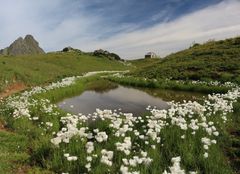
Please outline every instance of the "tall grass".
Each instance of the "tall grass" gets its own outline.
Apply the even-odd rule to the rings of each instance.
[[[240,37],[236,37],[228,39],[219,41],[213,41],[207,42],[203,44],[198,44],[189,48],[169,55],[164,58],[153,64],[146,62],[146,66],[141,66],[142,59],[135,63],[138,67],[132,74],[139,77],[152,78],[171,78],[177,80],[215,80],[221,81],[223,82],[230,81],[240,84],[240,77],[239,79],[240,72],[240,60],[239,56],[240,52]]]
[[[42,93],[34,96],[34,98],[38,99],[42,99],[42,98],[50,100],[53,103],[59,102],[61,100],[81,94],[83,91],[88,90],[92,90],[103,91],[110,88],[114,88],[117,86],[108,81],[101,78],[100,75],[95,75],[94,77],[90,77],[84,78],[77,80],[75,84],[70,86],[66,88],[61,88],[52,90],[45,93]]]
[[[181,165],[188,171],[196,170],[200,173],[217,174],[232,174],[233,172],[225,158],[223,150],[226,146],[226,142],[229,138],[228,129],[236,126],[234,122],[240,110],[239,103],[235,105],[235,112],[231,115],[232,121],[227,126],[219,124],[218,127],[223,132],[217,140],[219,143],[210,147],[209,154],[207,161],[202,155],[204,151],[202,147],[201,138],[205,136],[206,132],[198,130],[197,135],[193,136],[191,130],[185,131],[186,139],[181,138],[182,132],[177,127],[170,125],[161,130],[161,143],[151,142],[157,146],[155,150],[146,145],[145,140],[139,140],[130,131],[126,136],[132,137],[133,144],[136,142],[141,147],[133,149],[133,153],[127,158],[131,158],[133,154],[137,154],[140,148],[145,150],[154,161],[148,166],[140,165],[136,167],[142,174],[157,174],[161,173],[171,165],[171,157],[179,155],[182,157]],[[39,120],[33,122],[25,118],[15,119],[9,116],[14,112],[3,105],[1,107],[1,114],[3,115],[8,127],[22,135],[26,136],[28,140],[27,145],[31,157],[29,161],[31,165],[35,165],[57,173],[61,173],[66,171],[70,173],[86,173],[87,171],[85,167],[87,154],[85,150],[85,144],[87,139],[76,137],[72,138],[68,144],[61,144],[57,148],[50,143],[50,139],[54,137],[53,132],[59,131],[63,126],[60,122],[60,118],[67,114],[55,107],[51,113],[46,113],[42,111],[41,104],[32,110],[31,116],[38,116]],[[114,151],[114,163],[113,167],[109,168],[105,165],[99,162],[99,158],[93,159],[92,166],[92,173],[117,173],[120,167],[121,159],[125,155],[121,152],[115,150],[115,143],[122,140],[122,138],[116,138],[113,131],[108,126],[108,121],[100,121],[98,122],[91,122],[78,125],[80,127],[87,126],[91,130],[97,128],[108,133],[110,141],[96,144],[94,153],[100,154],[101,149],[105,148]],[[87,77],[79,80],[71,86],[65,88],[61,88],[49,91],[45,93],[33,96],[34,100],[48,99],[53,103],[67,97],[73,96],[82,92],[87,89],[95,89],[98,83],[102,83],[107,84],[107,82],[98,77]],[[166,88],[170,85],[169,89],[196,89],[196,86],[189,88],[173,83],[163,83],[138,79],[132,78],[122,79],[113,78],[109,80],[125,84],[145,87]],[[64,155],[66,153],[77,155],[78,161],[67,161]],[[142,133],[146,122],[143,123],[139,122],[132,127]],[[54,126],[47,129],[42,122],[51,122]],[[208,91],[214,91],[212,87],[197,88],[200,89],[208,89]],[[221,122],[216,114],[214,122]],[[222,92],[226,89],[217,89]],[[143,116],[144,121],[147,116]]]
[[[129,86],[138,87],[156,88],[163,89],[169,89],[173,90],[186,91],[199,92],[208,94],[209,93],[223,93],[227,92],[230,88],[229,87],[219,86],[212,86],[200,84],[192,84],[191,81],[183,83],[179,83],[178,81],[170,80],[166,80],[162,79],[154,80],[137,77],[128,76],[124,77],[116,77],[110,76],[106,78],[113,82],[114,82]]]
[[[109,60],[108,58],[102,57],[101,58],[86,54],[80,54],[72,52],[70,53],[50,53],[41,55],[19,56],[0,56],[0,90],[5,88],[6,86],[16,82],[21,82],[27,85],[40,85],[51,82],[59,80],[65,77],[80,75],[85,72],[107,70],[126,70],[129,68],[122,63],[114,60]]]

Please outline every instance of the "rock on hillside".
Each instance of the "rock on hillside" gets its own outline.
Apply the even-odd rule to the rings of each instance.
[[[0,50],[0,54],[7,55],[14,55],[12,56],[23,55],[39,54],[43,54],[45,53],[42,48],[39,47],[39,43],[36,41],[32,35],[26,35],[24,39],[21,37],[16,40],[8,47],[4,49]]]
[[[73,48],[69,46],[70,47],[67,47],[63,48],[62,52],[73,52],[80,53],[80,54],[84,53],[84,52],[78,49]]]
[[[122,61],[122,60],[119,55],[115,54],[116,53],[111,53],[105,50],[99,49],[100,50],[95,50],[93,53],[94,56],[101,57],[106,57],[110,59],[121,61]]]

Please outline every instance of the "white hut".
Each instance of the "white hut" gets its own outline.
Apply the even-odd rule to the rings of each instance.
[[[153,52],[147,52],[149,53],[145,54],[145,58],[157,58],[157,55]]]

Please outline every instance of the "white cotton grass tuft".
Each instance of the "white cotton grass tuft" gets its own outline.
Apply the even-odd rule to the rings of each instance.
[[[164,146],[164,140],[161,136],[162,131],[167,129],[176,128],[180,133],[178,138],[182,142],[187,141],[189,137],[196,137],[201,140],[200,147],[202,157],[208,160],[211,155],[211,150],[217,142],[217,138],[221,133],[218,123],[212,121],[217,117],[224,123],[229,119],[227,114],[233,112],[233,104],[240,96],[240,88],[230,83],[225,84],[234,87],[225,94],[212,94],[205,98],[203,102],[199,103],[195,101],[185,101],[182,103],[172,101],[168,103],[170,108],[166,110],[160,110],[155,107],[148,106],[147,111],[151,112],[145,117],[136,117],[131,113],[123,113],[118,111],[104,110],[97,109],[93,115],[88,115],[80,114],[76,115],[68,113],[65,117],[61,117],[61,129],[57,132],[52,132],[53,137],[50,142],[57,147],[62,147],[62,145],[68,147],[77,136],[77,142],[81,142],[85,147],[86,156],[85,161],[85,168],[90,172],[94,166],[91,165],[96,158],[104,165],[110,169],[114,164],[115,153],[121,153],[122,156],[119,172],[126,174],[134,174],[141,173],[136,169],[140,165],[150,166],[154,161],[146,149],[153,151],[158,150]],[[40,116],[32,115],[31,108],[40,107],[42,112],[46,115],[60,115],[55,105],[50,103],[50,101],[45,99],[37,100],[31,98],[33,95],[43,93],[49,90],[70,86],[75,83],[77,79],[84,77],[82,76],[66,78],[61,81],[51,84],[45,87],[36,87],[29,91],[24,92],[18,96],[10,97],[7,100],[7,106],[13,110],[12,117],[17,118],[25,117],[35,123],[38,123],[46,131],[50,131],[55,127],[54,123],[47,121],[42,121]],[[184,170],[184,166],[181,166],[181,157],[178,156],[171,159],[172,165],[163,172],[167,174],[179,173],[177,174],[189,173],[193,174],[198,173],[192,171],[188,172]],[[99,128],[91,129],[86,125],[90,116],[99,121],[106,123],[109,131]],[[74,154],[64,153],[62,157],[69,162],[73,163],[78,160],[79,154]],[[114,137],[115,141],[110,149],[107,146]],[[141,129],[136,128],[137,124],[142,124]],[[88,76],[95,73],[89,73],[85,75]],[[202,83],[197,81],[191,83]],[[198,136],[201,130],[201,137]],[[219,83],[212,82],[214,85]]]

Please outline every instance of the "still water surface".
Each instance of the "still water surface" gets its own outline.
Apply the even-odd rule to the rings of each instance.
[[[158,89],[139,89],[120,86],[115,87],[117,88],[101,91],[97,91],[91,90],[83,92],[81,95],[66,99],[59,103],[58,104],[59,107],[64,110],[76,114],[80,113],[85,114],[91,114],[95,112],[97,107],[102,110],[105,109],[116,110],[121,109],[121,112],[128,113],[132,113],[135,115],[140,115],[146,112],[146,108],[150,105],[150,106],[154,106],[159,109],[165,109],[169,107],[166,101],[176,100],[180,101],[183,99],[190,99],[194,98],[201,97],[201,94],[192,93],[186,92],[180,92]]]

